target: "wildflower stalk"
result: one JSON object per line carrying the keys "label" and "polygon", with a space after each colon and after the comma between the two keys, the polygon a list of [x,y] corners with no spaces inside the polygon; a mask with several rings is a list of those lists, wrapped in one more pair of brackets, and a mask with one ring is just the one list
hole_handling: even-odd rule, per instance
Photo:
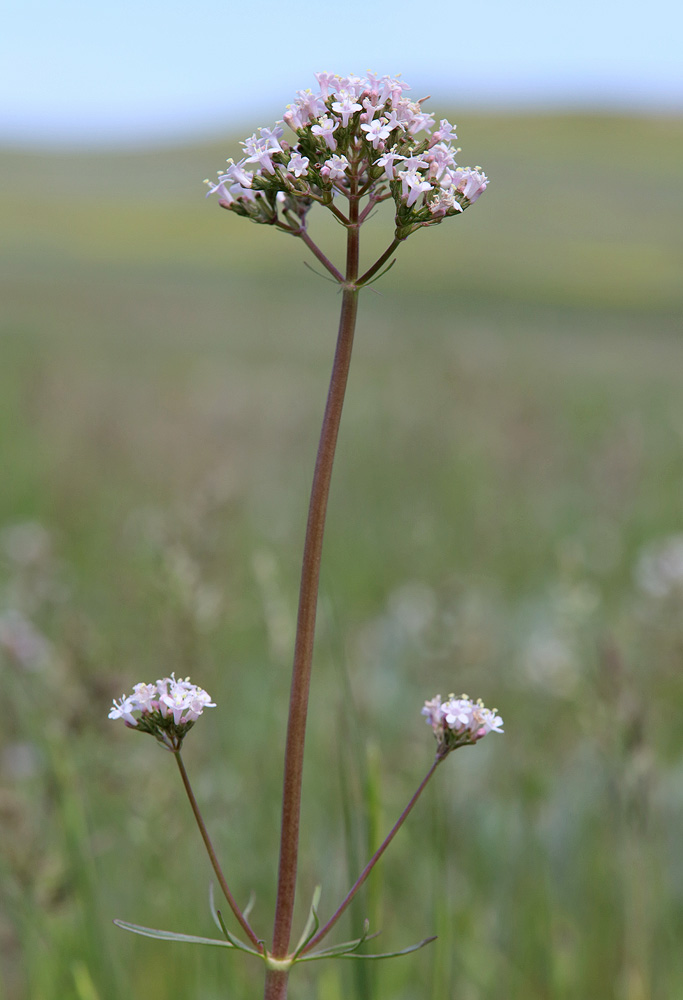
{"label": "wildflower stalk", "polygon": [[329,272],[335,280],[342,284],[344,283],[344,277],[314,242],[308,234],[304,226],[302,226],[298,234],[299,236],[316,258]]}
{"label": "wildflower stalk", "polygon": [[391,244],[371,267],[363,274],[359,280],[359,284],[363,285],[369,282],[389,259],[399,246],[402,241],[395,238]]}
{"label": "wildflower stalk", "polygon": [[366,880],[381,857],[398,832],[412,810],[445,755],[437,754],[433,763],[412,797],[385,839],[373,855],[344,899],[332,916],[307,944],[302,951],[303,955],[316,947],[336,924]]}
{"label": "wildflower stalk", "polygon": [[[318,597],[321,556],[330,482],[350,363],[356,322],[359,289],[356,285],[359,256],[358,199],[352,181],[347,232],[346,270],[337,343],[319,444],[311,492],[304,548],[285,757],[278,890],[273,935],[272,955],[276,959],[284,959],[288,952],[294,907],[298,856],[300,811],[305,735]],[[286,996],[286,977],[272,975],[266,990],[268,1000]]]}
{"label": "wildflower stalk", "polygon": [[[317,74],[320,93],[299,92],[299,100],[285,111],[284,121],[297,136],[295,146],[283,138],[282,124],[260,129],[242,144],[246,155],[237,163],[230,160],[216,183],[206,182],[222,208],[300,239],[343,292],[337,342],[312,483],[304,545],[285,753],[277,896],[271,950],[258,938],[230,892],[190,785],[180,753],[181,743],[205,708],[215,707],[206,691],[172,675],[153,684],[137,683],[132,694],[115,701],[109,716],[140,732],[151,734],[174,756],[211,864],[229,906],[253,948],[234,938],[220,921],[226,942],[155,930],[119,921],[126,929],[149,936],[231,947],[260,955],[266,964],[265,1000],[286,1000],[289,972],[296,961],[329,958],[356,951],[365,938],[311,954],[313,950],[335,926],[411,812],[441,760],[456,747],[473,744],[490,731],[502,732],[502,720],[481,703],[452,695],[443,703],[437,694],[422,710],[437,739],[436,758],[399,818],[325,926],[318,928],[318,892],[298,946],[290,952],[297,875],[304,752],[324,532],[331,478],[352,353],[360,288],[379,278],[392,264],[393,252],[414,232],[460,214],[478,199],[489,183],[482,169],[457,166],[454,127],[444,118],[436,129],[433,116],[403,95],[408,86],[397,78],[369,74],[367,79]],[[392,199],[395,207],[393,240],[375,262],[359,276],[359,230],[379,203]],[[326,207],[346,230],[346,263],[343,275],[307,233],[306,216],[315,203]],[[355,957],[388,958],[414,951],[415,947],[385,954]],[[349,205],[345,214],[337,205],[342,198]]]}
{"label": "wildflower stalk", "polygon": [[213,869],[222,891],[234,915],[247,936],[255,947],[261,952],[263,951],[263,944],[256,936],[235,900],[228,886],[216,854],[191,786],[187,772],[179,749],[174,754],[183,784]]}

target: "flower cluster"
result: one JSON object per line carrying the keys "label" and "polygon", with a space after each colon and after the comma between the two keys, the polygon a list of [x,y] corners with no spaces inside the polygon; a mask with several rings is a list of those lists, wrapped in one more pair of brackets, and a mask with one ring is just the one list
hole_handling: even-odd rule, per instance
{"label": "flower cluster", "polygon": [[489,710],[480,699],[475,703],[464,694],[460,697],[450,694],[447,701],[442,702],[439,694],[431,700],[426,701],[421,713],[432,728],[438,744],[437,756],[443,757],[452,750],[461,746],[473,744],[490,732],[503,733],[503,719],[496,714],[497,709]]}
{"label": "flower cluster", "polygon": [[219,172],[217,183],[207,182],[210,194],[216,193],[222,206],[260,223],[272,224],[297,235],[302,230],[307,212],[315,201],[331,207],[334,198],[368,196],[372,204],[393,197],[396,207],[396,239],[403,240],[418,228],[439,223],[446,217],[460,213],[480,197],[489,182],[481,169],[456,165],[455,127],[443,118],[435,129],[435,117],[422,109],[422,101],[413,102],[404,95],[409,86],[397,78],[368,74],[366,78],[317,73],[319,92],[299,91],[295,103],[287,107],[283,120],[296,135],[296,143],[286,142],[281,122],[270,128],[260,128],[242,143],[245,155],[236,163],[229,159],[227,169]]}
{"label": "flower cluster", "polygon": [[[157,680],[155,684],[138,683],[134,687],[132,695],[122,697],[119,703],[115,700],[109,715],[110,719],[122,718],[127,726],[152,735],[169,750],[174,752],[180,749],[183,739],[205,708],[216,707],[206,691],[190,682],[189,677],[178,681],[172,673],[170,677]],[[133,713],[140,713],[137,718]]]}

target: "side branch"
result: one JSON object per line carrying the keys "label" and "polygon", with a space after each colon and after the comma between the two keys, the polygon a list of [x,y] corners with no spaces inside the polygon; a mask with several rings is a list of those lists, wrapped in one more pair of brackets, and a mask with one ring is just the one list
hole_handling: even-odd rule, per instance
{"label": "side branch", "polygon": [[336,280],[340,284],[344,284],[344,278],[340,271],[331,263],[327,257],[313,241],[304,228],[301,228],[298,233],[299,236],[316,258]]}
{"label": "side branch", "polygon": [[188,777],[180,752],[176,750],[174,754],[178,766],[183,784],[215,874],[225,897],[234,915],[245,933],[254,946],[261,952],[263,951],[263,944],[256,936],[235,900],[227,884],[202,817]]}
{"label": "side branch", "polygon": [[388,835],[369,861],[352,887],[338,908],[328,921],[308,943],[302,951],[304,955],[318,945],[334,926],[343,914],[405,821],[443,758],[437,756],[429,770],[411,799]]}
{"label": "side branch", "polygon": [[395,239],[392,243],[377,260],[357,281],[357,286],[360,287],[368,282],[381,268],[389,259],[403,240]]}

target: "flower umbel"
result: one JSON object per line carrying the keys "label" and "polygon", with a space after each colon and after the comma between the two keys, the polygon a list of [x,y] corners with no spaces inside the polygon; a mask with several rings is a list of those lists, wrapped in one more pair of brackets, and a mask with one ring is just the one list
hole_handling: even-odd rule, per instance
{"label": "flower umbel", "polygon": [[189,677],[177,681],[173,672],[170,677],[157,680],[155,684],[138,683],[134,687],[132,695],[122,697],[119,703],[115,700],[109,714],[110,719],[122,718],[127,726],[152,735],[167,749],[172,752],[180,750],[183,739],[205,708],[216,707],[205,690],[191,683]]}
{"label": "flower umbel", "polygon": [[[295,134],[295,142],[286,142],[280,122],[274,129],[261,128],[242,144],[247,155],[236,164],[229,160],[227,170],[219,171],[216,184],[206,180],[210,194],[217,193],[221,206],[259,223],[270,224],[294,235],[302,235],[306,214],[316,200],[330,208],[338,196],[348,197],[352,190],[374,204],[393,197],[395,205],[395,239],[401,241],[421,227],[438,224],[447,216],[459,215],[481,195],[489,181],[480,168],[459,167],[456,163],[455,126],[443,118],[436,129],[433,115],[424,112],[421,101],[410,101],[405,95],[408,85],[391,76],[345,77],[324,73],[318,74],[319,94],[300,90],[296,103],[288,106],[282,118]],[[335,211],[339,221],[344,221],[340,211]]]}
{"label": "flower umbel", "polygon": [[460,697],[450,694],[447,701],[442,702],[439,694],[431,700],[426,701],[421,713],[432,728],[437,742],[437,757],[442,758],[456,748],[467,745],[472,745],[490,732],[503,733],[503,719],[497,715],[497,709],[489,710],[480,699],[474,702],[464,694]]}

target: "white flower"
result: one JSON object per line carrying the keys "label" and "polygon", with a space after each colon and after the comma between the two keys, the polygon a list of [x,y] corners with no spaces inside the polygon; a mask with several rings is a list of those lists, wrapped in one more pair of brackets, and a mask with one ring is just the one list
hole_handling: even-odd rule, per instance
{"label": "white flower", "polygon": [[356,112],[363,110],[361,105],[357,103],[351,95],[347,93],[339,95],[342,99],[332,103],[332,109],[336,114],[341,116],[341,123],[344,128],[348,125],[349,118]]}
{"label": "white flower", "polygon": [[361,103],[364,109],[364,113],[361,117],[363,121],[371,121],[374,117],[375,113],[383,108],[384,102],[378,100],[377,103],[373,103],[372,99],[366,96]]}
{"label": "white flower", "polygon": [[299,109],[291,105],[288,105],[284,114],[283,119],[292,130],[296,132],[304,126],[304,120],[299,112]]}
{"label": "white flower", "polygon": [[447,190],[440,190],[436,198],[429,202],[429,209],[431,214],[435,217],[443,217],[449,212],[463,212],[462,206],[456,201],[452,192]]}
{"label": "white flower", "polygon": [[441,119],[439,129],[433,133],[433,138],[441,142],[449,142],[454,140],[457,138],[455,130],[456,126],[451,124],[447,119]]}
{"label": "white flower", "polygon": [[134,696],[128,696],[122,695],[121,701],[118,704],[115,699],[113,705],[109,712],[108,718],[113,719],[123,718],[128,725],[134,727],[138,725],[138,720],[131,714],[139,707]]}
{"label": "white flower", "polygon": [[307,173],[309,162],[309,158],[301,155],[298,153],[294,153],[290,159],[287,166],[287,169],[294,173],[297,178]]}
{"label": "white flower", "polygon": [[405,131],[405,125],[399,118],[395,110],[385,111],[384,117],[388,128],[392,131],[399,128],[401,131]]}
{"label": "white flower", "polygon": [[261,168],[271,174],[276,172],[271,159],[276,152],[282,152],[282,148],[279,143],[279,138],[282,134],[282,129],[277,127],[273,129],[261,128],[250,137],[241,143],[248,155],[242,162],[247,163],[258,163]]}
{"label": "white flower", "polygon": [[442,177],[444,172],[456,166],[455,155],[456,150],[449,146],[443,143],[438,143],[430,149],[426,155],[430,165],[429,170],[430,176],[438,177]]}
{"label": "white flower", "polygon": [[162,695],[160,701],[171,710],[175,724],[179,724],[184,710],[188,707],[187,700],[187,692],[183,690],[180,686],[174,685],[170,693]]}
{"label": "white flower", "polygon": [[408,128],[411,135],[415,135],[421,131],[429,132],[434,124],[434,115],[423,112],[418,105],[416,110],[413,115]]}
{"label": "white flower", "polygon": [[398,171],[398,177],[402,183],[402,196],[406,203],[407,207],[411,207],[417,200],[420,194],[431,190],[431,184],[422,177],[415,168],[403,171]]}
{"label": "white flower", "polygon": [[368,81],[352,74],[340,80],[340,89],[337,93],[355,97],[360,96],[367,87]]}
{"label": "white flower", "polygon": [[473,721],[478,727],[478,739],[490,732],[494,732],[503,733],[503,719],[493,711],[479,703],[473,707],[472,715]]}
{"label": "white flower", "polygon": [[442,703],[439,695],[426,702],[420,713],[426,717],[427,723],[432,727],[438,746],[437,754],[442,757],[452,750],[464,745],[472,745],[490,732],[503,733],[503,720],[495,711],[487,708],[481,700],[474,702],[464,694],[459,698],[452,694]]}
{"label": "white flower", "polygon": [[369,124],[361,124],[360,128],[367,133],[366,138],[371,142],[374,149],[378,148],[380,142],[388,138],[392,130],[386,123],[383,117],[379,119],[373,119]]}
{"label": "white flower", "polygon": [[309,90],[297,92],[298,100],[297,105],[307,120],[314,119],[325,113],[326,109],[325,102],[321,95],[315,95]]}
{"label": "white flower", "polygon": [[266,141],[271,149],[275,151],[282,151],[279,141],[282,138],[284,131],[280,125],[276,123],[275,127],[272,129],[265,127],[260,128],[259,131],[261,139]]}
{"label": "white flower", "polygon": [[329,158],[321,171],[321,174],[333,181],[344,180],[346,176],[346,172],[349,166],[349,161],[345,155],[334,155]]}
{"label": "white flower", "polygon": [[399,154],[393,152],[389,152],[384,154],[376,161],[376,165],[384,168],[384,176],[389,180],[395,179],[396,173],[396,169],[394,166],[394,161],[400,161],[405,160],[405,157]]}
{"label": "white flower", "polygon": [[243,164],[248,161],[243,159],[236,163],[231,159],[227,160],[228,166],[220,180],[228,180],[233,183],[237,183],[243,187],[247,188],[251,187],[252,181],[252,175],[247,171],[243,169]]}
{"label": "white flower", "polygon": [[134,686],[134,698],[136,702],[136,707],[144,711],[153,711],[153,702],[159,700],[159,692],[157,686],[152,684],[139,683]]}
{"label": "white flower", "polygon": [[318,119],[317,124],[311,127],[311,131],[314,135],[318,135],[325,140],[330,150],[334,152],[337,148],[337,144],[333,134],[340,124],[327,116],[323,116]]}
{"label": "white flower", "polygon": [[459,730],[463,728],[472,728],[473,724],[473,703],[465,696],[457,699],[451,695],[448,701],[443,704],[441,708],[443,720],[450,729],[455,730]]}
{"label": "white flower", "polygon": [[453,181],[455,189],[471,204],[478,199],[486,188],[488,183],[488,179],[485,173],[477,168],[458,168],[453,174]]}
{"label": "white flower", "polygon": [[327,100],[330,89],[335,91],[339,83],[339,78],[337,75],[324,72],[314,74],[320,88],[322,100]]}
{"label": "white flower", "polygon": [[[392,197],[396,205],[396,238],[401,241],[419,228],[440,223],[445,218],[462,212],[478,199],[487,186],[487,176],[478,168],[456,168],[455,127],[444,117],[436,128],[434,116],[423,110],[423,102],[409,100],[403,93],[411,88],[398,78],[373,74],[341,76],[325,72],[316,74],[319,91],[301,90],[282,118],[296,134],[296,144],[283,141],[282,121],[270,129],[262,127],[242,143],[245,156],[237,163],[230,162],[215,184],[208,182],[210,194],[217,194],[221,206],[254,221],[276,226],[301,237],[301,222],[316,201],[335,211],[332,201],[339,193],[352,200],[366,197],[373,202]],[[319,189],[320,179],[332,182],[324,185],[323,198]],[[416,138],[423,131],[428,133],[424,140]],[[338,154],[333,160],[327,153]]]}
{"label": "white flower", "polygon": [[115,701],[109,713],[109,719],[122,718],[127,725],[152,735],[169,750],[178,751],[186,734],[205,708],[216,707],[207,692],[191,682],[189,677],[177,680],[172,672],[170,677],[158,679],[155,684],[137,683],[134,687],[132,695],[122,697],[119,702]]}
{"label": "white flower", "polygon": [[427,717],[427,722],[431,725],[435,732],[440,727],[442,722],[441,701],[440,695],[436,695],[431,701],[426,701],[421,714]]}

